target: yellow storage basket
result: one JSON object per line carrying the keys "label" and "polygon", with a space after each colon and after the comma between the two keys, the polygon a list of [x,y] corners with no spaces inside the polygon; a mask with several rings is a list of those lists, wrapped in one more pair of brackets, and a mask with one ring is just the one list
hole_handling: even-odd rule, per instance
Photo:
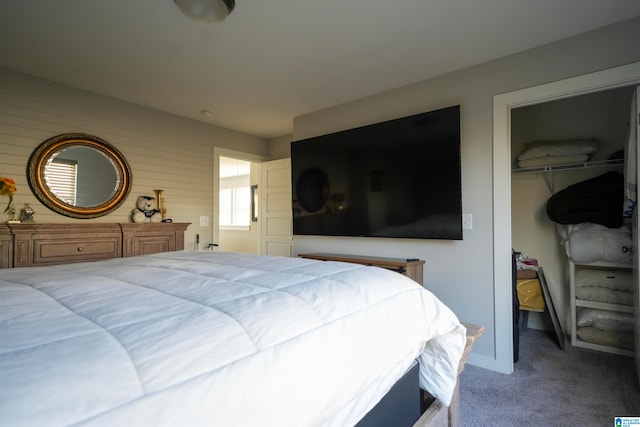
{"label": "yellow storage basket", "polygon": [[517,292],[521,310],[526,310],[530,311],[543,312],[545,308],[544,297],[543,297],[539,280],[537,279],[527,279],[517,280]]}

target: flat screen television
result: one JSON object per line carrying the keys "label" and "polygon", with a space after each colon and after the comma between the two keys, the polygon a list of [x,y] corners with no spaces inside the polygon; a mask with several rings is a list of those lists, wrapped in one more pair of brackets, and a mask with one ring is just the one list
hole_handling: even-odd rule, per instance
{"label": "flat screen television", "polygon": [[460,106],[455,106],[438,110],[293,142],[291,146],[293,210],[293,235],[352,236],[429,239],[462,240],[461,164],[460,159]]}

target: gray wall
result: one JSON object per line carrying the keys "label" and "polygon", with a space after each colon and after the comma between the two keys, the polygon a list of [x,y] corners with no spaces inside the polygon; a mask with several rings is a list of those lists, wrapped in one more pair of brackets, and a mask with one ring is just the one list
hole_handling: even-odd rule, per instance
{"label": "gray wall", "polygon": [[280,137],[269,140],[269,150],[268,152],[270,160],[276,160],[290,157],[290,145],[293,140],[293,135],[286,135],[281,137]]}
{"label": "gray wall", "polygon": [[509,196],[493,194],[493,97],[499,94],[639,61],[640,53],[636,42],[640,36],[640,18],[626,22],[425,81],[296,118],[294,122],[294,140],[301,139],[458,104],[461,105],[462,169],[463,183],[463,212],[473,214],[473,230],[464,230],[464,241],[438,241],[294,237],[294,254],[313,251],[353,253],[397,257],[418,257],[426,260],[424,285],[451,307],[461,320],[486,326],[485,335],[477,342],[470,362],[488,368],[509,371],[509,335],[504,328],[498,328],[497,312],[505,309],[494,305],[494,294],[509,284],[494,282],[493,235],[493,198]]}

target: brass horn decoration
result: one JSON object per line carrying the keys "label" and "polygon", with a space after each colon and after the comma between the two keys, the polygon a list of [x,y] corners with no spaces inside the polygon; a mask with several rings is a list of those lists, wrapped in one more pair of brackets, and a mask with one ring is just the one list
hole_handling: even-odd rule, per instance
{"label": "brass horn decoration", "polygon": [[156,197],[157,207],[161,214],[161,220],[164,222],[166,219],[166,212],[167,212],[165,200],[163,193],[165,191],[161,189],[157,189],[153,191],[156,195]]}

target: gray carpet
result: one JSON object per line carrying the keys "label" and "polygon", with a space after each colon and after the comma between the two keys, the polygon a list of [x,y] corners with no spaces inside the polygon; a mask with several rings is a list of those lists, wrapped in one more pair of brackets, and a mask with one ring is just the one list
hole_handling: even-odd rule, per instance
{"label": "gray carpet", "polygon": [[564,350],[560,349],[554,337],[546,332],[529,329],[520,338],[520,359],[515,365],[513,374],[507,375],[468,365],[461,376],[461,423],[462,427],[475,426],[580,426],[585,427],[614,426],[614,416],[640,416],[640,393],[633,358],[586,350],[573,347],[567,342]]}

